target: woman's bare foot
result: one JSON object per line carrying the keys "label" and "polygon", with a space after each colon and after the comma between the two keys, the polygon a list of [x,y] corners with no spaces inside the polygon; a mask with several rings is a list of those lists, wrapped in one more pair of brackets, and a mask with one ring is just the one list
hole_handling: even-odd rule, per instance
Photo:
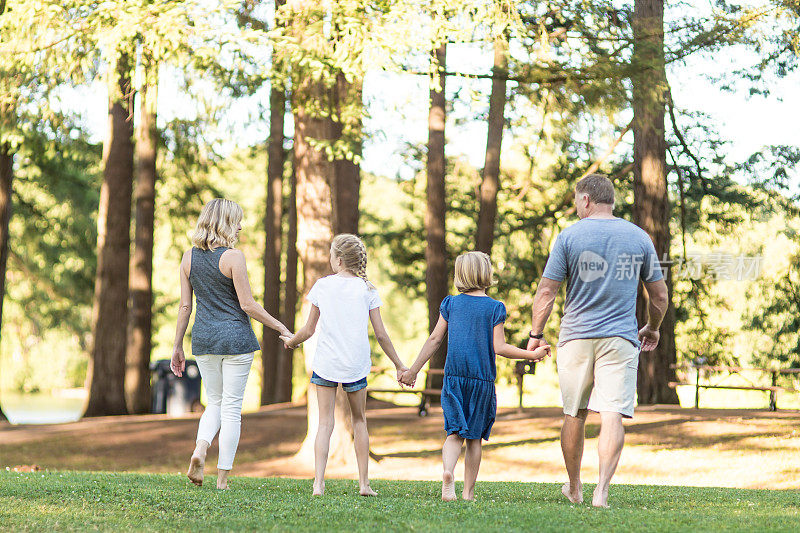
{"label": "woman's bare foot", "polygon": [[571,503],[575,504],[579,504],[583,502],[582,484],[577,485],[576,490],[572,490],[570,482],[566,482],[562,487],[562,493]]}
{"label": "woman's bare foot", "polygon": [[360,487],[360,495],[366,497],[377,496],[377,494],[368,484]]}
{"label": "woman's bare foot", "polygon": [[191,482],[197,486],[202,486],[204,477],[204,459],[196,455],[192,455],[190,462],[190,465],[187,473],[187,477],[191,480]]}
{"label": "woman's bare foot", "polygon": [[224,470],[218,469],[217,484],[217,489],[222,490],[226,490],[229,488],[228,483],[228,477],[230,470]]}
{"label": "woman's bare foot", "polygon": [[475,500],[474,491],[466,492],[468,491],[463,491],[462,494],[462,499],[466,501],[473,501]]}
{"label": "woman's bare foot", "polygon": [[608,498],[608,488],[601,489],[599,485],[595,488],[593,495],[592,506],[600,508],[610,508],[607,502]]}
{"label": "woman's bare foot", "polygon": [[442,501],[452,501],[456,500],[455,486],[454,481],[454,477],[452,473],[446,471],[443,473],[442,496]]}
{"label": "woman's bare foot", "polygon": [[320,482],[319,484],[315,481],[313,485],[313,490],[312,495],[315,496],[320,496],[324,495],[325,485],[324,481]]}

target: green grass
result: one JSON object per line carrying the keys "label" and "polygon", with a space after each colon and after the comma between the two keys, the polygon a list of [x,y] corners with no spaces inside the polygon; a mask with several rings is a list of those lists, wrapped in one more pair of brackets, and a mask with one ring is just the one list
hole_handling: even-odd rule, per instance
{"label": "green grass", "polygon": [[[312,499],[310,481],[272,478],[233,478],[231,491],[216,491],[213,477],[207,477],[205,487],[195,488],[179,475],[57,472],[17,473],[0,471],[0,527],[4,530],[176,530],[381,531],[590,531],[718,531],[723,530],[796,531],[800,523],[800,491],[773,491],[663,486],[615,486],[610,510],[596,510],[587,505],[571,505],[562,500],[558,485],[535,483],[478,482],[477,503],[439,501],[439,484],[433,482],[374,480],[373,485],[380,497],[368,499],[357,496],[357,482],[349,480],[329,480],[324,499]],[[587,485],[584,492],[589,495],[592,488]]]}

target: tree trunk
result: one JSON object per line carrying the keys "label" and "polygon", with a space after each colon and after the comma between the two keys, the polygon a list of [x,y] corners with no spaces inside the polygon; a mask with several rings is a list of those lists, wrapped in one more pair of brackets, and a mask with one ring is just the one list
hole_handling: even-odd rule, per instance
{"label": "tree trunk", "polygon": [[[267,312],[277,318],[280,313],[280,260],[281,256],[283,180],[285,153],[283,148],[284,134],[284,119],[286,103],[284,87],[273,85],[270,96],[270,134],[268,144],[267,191],[264,223],[266,242],[264,258],[264,306]],[[277,402],[278,361],[281,351],[281,347],[278,334],[275,330],[264,326],[262,338],[262,376],[261,405]],[[277,60],[273,53],[273,62]]]}
{"label": "tree trunk", "polygon": [[[636,0],[633,20],[634,36],[634,60],[637,68],[633,81],[634,137],[634,199],[633,214],[634,222],[648,232],[653,240],[659,258],[668,260],[670,248],[670,207],[666,175],[666,146],[664,126],[664,108],[666,84],[663,44],[663,0]],[[671,275],[668,270],[666,280],[670,296],[668,310],[661,328],[661,341],[655,351],[641,353],[638,377],[638,396],[640,404],[679,403],[676,391],[668,386],[669,381],[675,381],[675,371],[669,366],[676,362],[675,343],[675,311],[671,300],[672,288]],[[648,305],[641,290],[637,305],[637,315],[641,326],[646,318]]]}
{"label": "tree trunk", "polygon": [[504,108],[506,100],[506,85],[508,58],[508,43],[501,35],[495,39],[494,48],[494,61],[492,86],[488,119],[487,143],[484,166],[480,191],[480,207],[478,219],[476,241],[476,249],[490,255],[492,250],[497,212],[497,196],[500,186],[499,174],[500,170],[500,158],[504,124]]}
{"label": "tree trunk", "polygon": [[157,160],[158,138],[157,122],[158,66],[150,57],[143,53],[143,66],[145,71],[146,81],[140,95],[140,122],[136,130],[137,176],[134,196],[135,206],[135,244],[130,270],[130,326],[127,350],[127,367],[125,382],[128,411],[133,414],[149,413],[151,409],[150,364],[152,344],[152,320],[153,288],[152,275],[154,231],[155,188],[157,179]]}
{"label": "tree trunk", "polygon": [[[290,331],[295,332],[295,321],[297,310],[297,270],[298,262],[297,239],[297,206],[295,162],[293,157],[289,197],[287,209],[287,235],[286,260],[283,309],[282,321]],[[276,402],[288,402],[292,401],[293,385],[293,351],[287,350],[281,345],[278,360],[276,391]]]}
{"label": "tree trunk", "polygon": [[[427,163],[427,181],[426,190],[427,204],[425,218],[426,240],[426,293],[429,317],[429,331],[433,331],[439,316],[439,307],[442,301],[448,294],[448,274],[445,232],[446,201],[445,196],[445,174],[446,170],[445,155],[445,87],[446,45],[442,44],[433,54],[432,58],[438,72],[438,79],[433,79],[430,91],[429,132]],[[431,357],[429,368],[440,369],[444,367],[446,352],[446,341]],[[428,374],[427,381],[427,388],[441,389],[443,376]]]}
{"label": "tree trunk", "polygon": [[122,54],[114,71],[110,72],[108,121],[109,129],[103,152],[104,167],[98,218],[97,267],[92,322],[93,343],[87,379],[90,383],[89,399],[85,416],[118,415],[127,413],[125,401],[124,387],[128,309],[128,274],[130,255],[130,233],[134,148],[133,144],[132,103],[129,62],[130,56]]}
{"label": "tree trunk", "polygon": [[[327,158],[325,153],[311,146],[310,139],[331,141],[334,127],[331,119],[313,115],[306,106],[312,102],[324,109],[332,104],[331,90],[312,80],[298,80],[293,88],[295,132],[294,143],[294,154],[296,166],[298,227],[297,247],[303,266],[303,294],[306,295],[316,280],[331,273],[329,259],[330,247],[333,235],[331,184],[335,182],[335,163]],[[342,463],[352,452],[352,431],[349,420],[349,408],[338,397],[335,411],[336,423],[331,440],[329,464]],[[302,460],[309,461],[313,458],[313,447],[318,425],[318,408],[314,386],[308,386],[308,431],[298,455]],[[307,370],[310,375],[316,338],[311,338],[303,347]],[[304,300],[303,317],[307,316],[311,305]],[[338,394],[344,394],[340,389]]]}
{"label": "tree trunk", "polygon": [[[12,207],[11,200],[13,176],[13,155],[11,152],[11,147],[9,143],[3,143],[0,147],[0,328],[2,327],[3,307],[5,292],[6,271],[9,248],[9,225]],[[7,419],[0,406],[0,422]]]}
{"label": "tree trunk", "polygon": [[[342,158],[335,160],[335,182],[332,188],[333,210],[333,222],[334,234],[345,233],[357,234],[359,218],[360,165],[351,159]],[[334,123],[334,138],[347,140],[351,148],[354,159],[361,156],[361,131],[362,85],[360,81],[348,83],[343,74],[338,73],[335,91],[335,105],[339,121]]]}

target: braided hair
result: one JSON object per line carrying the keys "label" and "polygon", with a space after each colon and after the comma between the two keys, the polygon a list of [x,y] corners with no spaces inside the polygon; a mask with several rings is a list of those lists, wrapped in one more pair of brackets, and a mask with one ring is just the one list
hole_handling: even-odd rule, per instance
{"label": "braided hair", "polygon": [[351,234],[339,234],[334,237],[331,248],[332,253],[338,258],[341,259],[345,270],[364,280],[370,290],[375,290],[374,285],[368,280],[366,272],[367,260],[367,253],[366,248],[363,242],[358,236]]}

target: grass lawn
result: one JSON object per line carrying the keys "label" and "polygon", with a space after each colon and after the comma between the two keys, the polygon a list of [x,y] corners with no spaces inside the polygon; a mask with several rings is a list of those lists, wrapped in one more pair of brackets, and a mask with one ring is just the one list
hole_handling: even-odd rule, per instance
{"label": "grass lawn", "polygon": [[[324,499],[311,498],[310,480],[233,477],[230,491],[216,491],[213,477],[208,476],[204,487],[196,488],[180,475],[109,473],[54,472],[19,473],[0,471],[0,527],[4,530],[176,530],[383,531],[572,531],[577,530],[628,531],[716,531],[725,530],[796,531],[800,525],[800,491],[779,491],[637,485],[615,486],[610,510],[596,510],[587,505],[569,505],[560,495],[558,484],[503,482],[479,482],[475,493],[479,501],[443,503],[439,498],[440,484],[428,481],[375,480],[372,485],[380,494],[375,498],[359,498],[355,480],[328,480]],[[592,486],[585,486],[585,496],[590,496]]]}

